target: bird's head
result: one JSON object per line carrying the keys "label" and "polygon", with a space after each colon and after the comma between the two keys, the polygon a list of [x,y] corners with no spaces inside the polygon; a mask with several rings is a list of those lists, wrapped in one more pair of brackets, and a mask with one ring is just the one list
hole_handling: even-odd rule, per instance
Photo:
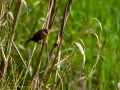
{"label": "bird's head", "polygon": [[42,29],[44,30],[44,34],[49,35],[49,30],[47,29]]}

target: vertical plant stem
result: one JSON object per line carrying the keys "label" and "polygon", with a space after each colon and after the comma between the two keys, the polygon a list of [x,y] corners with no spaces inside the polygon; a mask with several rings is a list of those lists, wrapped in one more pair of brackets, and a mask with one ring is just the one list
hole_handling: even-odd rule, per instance
{"label": "vertical plant stem", "polygon": [[15,3],[14,16],[13,14],[14,18],[12,25],[12,31],[10,39],[9,51],[7,56],[7,60],[8,60],[11,53],[12,45],[12,44],[14,37],[15,31],[17,24],[18,19],[21,7],[21,0],[16,0]]}
{"label": "vertical plant stem", "polygon": [[[35,86],[34,86],[36,82],[34,79],[35,79],[39,78],[36,76],[40,75],[38,73],[40,69],[40,66],[42,58],[43,53],[47,40],[48,37],[47,36],[44,40],[43,45],[42,43],[42,47],[39,53],[39,57],[37,61],[37,62],[34,73],[32,74],[32,78],[34,81],[32,81],[33,86],[32,89],[35,89]],[[46,16],[46,19],[44,23],[42,28],[48,28],[50,18],[51,12],[53,5],[53,0],[49,0],[48,8]]]}
{"label": "vertical plant stem", "polygon": [[[2,59],[1,57],[2,60],[0,66],[0,81],[3,76],[4,71],[4,67],[7,67],[6,64],[7,66],[6,62],[7,64],[5,54],[3,48],[3,46],[1,46],[2,49],[1,48],[2,54]],[[5,4],[5,0],[0,0],[0,19],[3,17]],[[3,28],[3,27],[0,27],[0,42],[0,46],[1,44],[1,36]],[[0,25],[1,26],[1,25],[3,22],[2,21],[4,20],[0,20]]]}
{"label": "vertical plant stem", "polygon": [[[44,72],[42,73],[41,79],[40,79],[40,83],[39,84],[40,87],[41,87],[41,84],[44,79],[44,77],[47,71],[46,71],[48,68],[51,59],[52,58],[53,54],[57,46],[58,46],[58,43],[56,43],[56,40],[55,43],[54,43],[49,55],[49,56],[48,56],[49,58],[47,58],[47,61],[45,67],[44,67]],[[50,17],[50,22],[49,23],[48,29],[50,29],[53,25],[54,24],[55,16],[56,16],[58,9],[61,2],[61,0],[59,0],[59,4],[58,5],[57,8],[56,8],[56,2],[57,2],[57,0],[54,0],[54,2],[53,2],[53,8],[52,8],[51,17]],[[56,9],[55,8],[56,8]]]}
{"label": "vertical plant stem", "polygon": [[[38,68],[39,70],[39,68],[42,57],[43,52],[45,47],[45,45],[47,41],[47,36],[44,40],[42,47],[42,48],[39,54],[39,58],[37,62],[37,64],[35,68],[35,71],[32,76],[34,78],[38,70],[39,71]],[[49,20],[48,17],[50,16],[47,14],[50,14],[50,11],[48,11],[46,16],[46,20],[44,21],[46,22],[47,19],[47,23]],[[43,26],[44,27],[48,28],[46,27],[48,27],[48,23],[46,25],[47,26]],[[49,7],[47,8],[49,8],[53,7],[51,6]],[[46,24],[44,22],[44,25]]]}
{"label": "vertical plant stem", "polygon": [[72,5],[73,0],[69,0],[67,4],[66,5],[64,12],[63,18],[60,30],[59,34],[60,40],[60,42],[56,52],[56,54],[51,67],[46,75],[46,78],[44,87],[44,89],[46,85],[50,76],[54,66],[57,60],[58,55],[60,50],[63,38],[65,30],[65,26],[69,13],[70,9]]}

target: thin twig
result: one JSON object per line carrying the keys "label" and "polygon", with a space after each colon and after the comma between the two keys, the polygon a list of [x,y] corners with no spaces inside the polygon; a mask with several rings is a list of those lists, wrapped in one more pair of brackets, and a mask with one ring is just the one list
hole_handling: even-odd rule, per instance
{"label": "thin twig", "polygon": [[61,47],[64,34],[65,30],[65,26],[69,13],[70,9],[72,5],[73,0],[69,0],[65,8],[65,9],[62,22],[59,34],[60,40],[60,42],[56,52],[56,54],[51,67],[47,74],[46,73],[46,78],[44,87],[44,89],[47,84],[48,80],[50,76],[54,66],[57,60],[57,57]]}
{"label": "thin twig", "polygon": [[17,24],[18,18],[20,12],[21,6],[21,1],[20,0],[16,0],[14,12],[14,16],[13,14],[14,18],[12,26],[12,32],[10,40],[9,48],[8,52],[9,51],[7,56],[7,60],[8,60],[11,53],[13,40],[14,38],[14,36]]}
{"label": "thin twig", "polygon": [[[39,54],[39,58],[38,58],[37,62],[34,73],[32,74],[32,78],[35,79],[37,78],[38,72],[39,71],[42,58],[43,53],[47,40],[48,37],[47,36],[44,40],[42,47],[40,50]],[[53,5],[53,1],[51,0],[49,0],[48,8],[46,16],[46,19],[42,27],[43,28],[48,28],[50,18],[51,12]],[[35,84],[35,81],[33,81],[34,83],[32,84]],[[36,87],[31,88],[34,89]]]}
{"label": "thin twig", "polygon": [[[37,43],[36,43],[32,52],[32,54],[29,61],[28,66],[29,69],[30,67],[31,61],[35,50],[36,48]],[[25,80],[26,76],[28,72],[26,71],[23,81],[21,89],[22,90]]]}
{"label": "thin twig", "polygon": [[26,63],[25,63],[23,58],[22,57],[22,56],[19,51],[14,42],[13,41],[13,46],[14,46],[21,59],[23,64],[24,64],[25,67],[30,77],[32,78],[31,74],[30,74],[29,70],[26,65]]}

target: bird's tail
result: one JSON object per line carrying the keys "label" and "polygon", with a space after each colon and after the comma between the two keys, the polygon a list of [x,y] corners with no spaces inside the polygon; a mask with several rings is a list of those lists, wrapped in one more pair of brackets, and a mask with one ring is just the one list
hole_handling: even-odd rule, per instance
{"label": "bird's tail", "polygon": [[30,39],[29,40],[25,42],[25,44],[32,40],[32,38]]}

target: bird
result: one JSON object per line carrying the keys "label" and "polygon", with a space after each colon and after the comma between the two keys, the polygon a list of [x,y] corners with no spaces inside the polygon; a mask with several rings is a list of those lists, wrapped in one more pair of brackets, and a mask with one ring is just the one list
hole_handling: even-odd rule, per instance
{"label": "bird", "polygon": [[49,29],[42,29],[40,30],[34,34],[32,38],[31,37],[28,41],[24,42],[27,43],[32,40],[33,41],[37,42],[43,39],[48,35],[49,35]]}

